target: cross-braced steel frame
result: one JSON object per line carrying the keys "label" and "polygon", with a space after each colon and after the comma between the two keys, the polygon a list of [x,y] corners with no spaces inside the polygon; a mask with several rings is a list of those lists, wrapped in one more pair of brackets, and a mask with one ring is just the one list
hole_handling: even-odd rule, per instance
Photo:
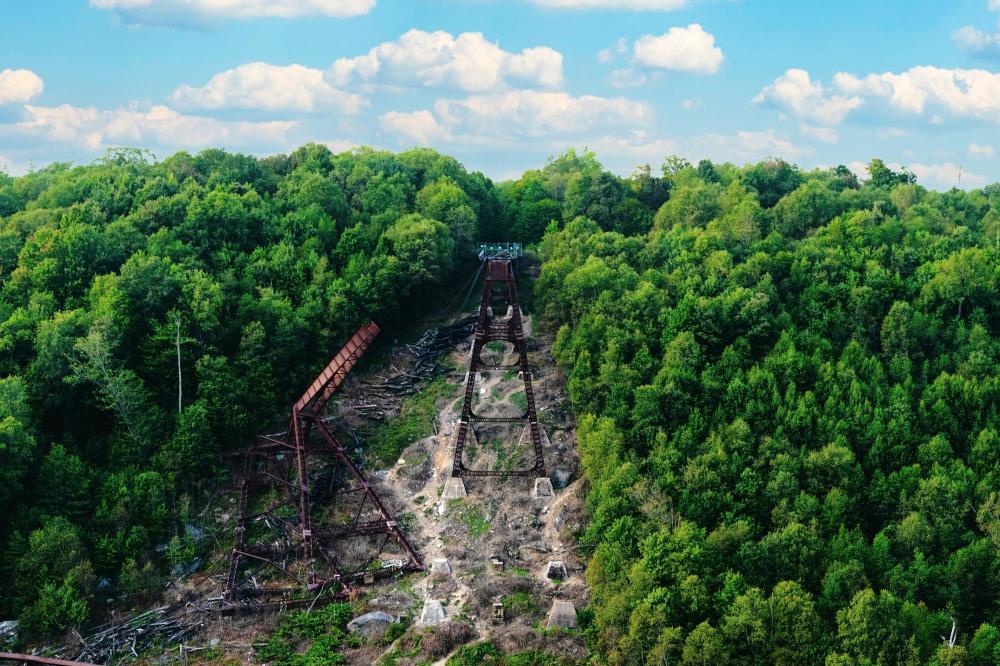
{"label": "cross-braced steel frame", "polygon": [[[486,273],[468,371],[463,405],[456,442],[452,472],[452,477],[546,477],[541,434],[538,423],[526,342],[518,300],[512,262],[504,259],[489,259],[486,263]],[[523,379],[527,408],[521,417],[486,417],[475,414],[473,410],[477,374],[484,365],[481,355],[483,347],[493,341],[511,342],[517,355],[517,366]],[[464,464],[463,455],[473,423],[525,423],[534,449],[534,462],[531,468],[520,470],[494,470],[470,469]],[[491,304],[498,287],[504,294],[510,317],[499,317],[494,314]]]}
{"label": "cross-braced steel frame", "polygon": [[[382,547],[391,539],[406,553],[404,558],[371,573],[424,570],[423,563],[391,514],[321,415],[325,406],[380,330],[373,322],[358,329],[293,406],[286,432],[275,435],[263,435],[245,452],[243,473],[239,485],[239,505],[234,544],[229,560],[229,569],[223,596],[228,605],[241,602],[266,603],[269,598],[286,597],[294,592],[315,590],[336,582],[344,589],[368,572],[364,570],[347,571],[333,550],[337,542],[353,537],[382,537]],[[334,507],[352,501],[353,519],[343,524],[314,526],[311,504],[314,498],[329,492]],[[246,571],[255,563],[257,570],[268,568],[285,580],[284,585],[248,585],[255,573]],[[324,479],[314,467],[311,478],[309,460],[326,460],[340,475]],[[322,575],[317,569],[317,557],[327,565]]]}

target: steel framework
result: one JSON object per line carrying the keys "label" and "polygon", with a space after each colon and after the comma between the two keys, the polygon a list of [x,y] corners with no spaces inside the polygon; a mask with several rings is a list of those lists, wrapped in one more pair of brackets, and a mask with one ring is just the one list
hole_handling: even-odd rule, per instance
{"label": "steel framework", "polygon": [[[223,598],[230,605],[254,598],[265,604],[269,598],[285,597],[294,592],[315,590],[336,582],[345,588],[361,576],[400,571],[418,571],[424,568],[420,558],[402,532],[399,525],[322,417],[323,409],[380,330],[372,323],[358,329],[292,407],[287,429],[283,433],[259,436],[257,442],[245,452],[243,472],[239,485],[239,510]],[[370,568],[348,571],[335,553],[334,546],[352,537],[382,537],[380,551],[391,539],[399,546],[404,557],[380,566],[376,572]],[[313,502],[326,495],[334,509],[347,513],[347,522],[314,527]],[[243,570],[251,563],[278,573],[289,582],[283,585],[261,585]],[[327,460],[336,473],[330,476],[308,463],[312,460]],[[317,568],[317,555],[328,565],[322,576]]]}
{"label": "steel framework", "polygon": [[[457,436],[451,477],[546,477],[541,434],[538,423],[526,342],[518,300],[512,262],[506,259],[491,259],[486,262],[486,273],[468,371],[463,406]],[[523,415],[516,417],[488,417],[476,415],[473,410],[477,374],[485,364],[481,358],[481,353],[484,346],[493,341],[501,341],[511,343],[516,351],[518,360],[516,365],[523,380],[527,407]],[[473,423],[525,423],[534,449],[534,462],[531,468],[520,470],[485,470],[467,468],[463,460],[463,455]],[[491,304],[498,286],[505,301],[510,316],[499,317],[494,314]]]}

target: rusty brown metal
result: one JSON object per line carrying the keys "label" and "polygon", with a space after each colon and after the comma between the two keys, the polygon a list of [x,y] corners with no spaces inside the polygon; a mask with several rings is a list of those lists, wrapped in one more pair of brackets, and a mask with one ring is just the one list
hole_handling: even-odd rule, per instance
{"label": "rusty brown metal", "polygon": [[[239,503],[234,539],[223,597],[228,608],[239,604],[260,607],[275,603],[286,604],[303,592],[316,593],[336,583],[344,593],[358,579],[364,576],[365,570],[348,570],[333,551],[338,542],[355,537],[383,537],[382,547],[390,540],[402,549],[403,558],[380,568],[378,574],[424,570],[422,561],[392,515],[322,416],[322,411],[380,330],[373,322],[358,329],[293,405],[286,432],[262,436],[245,452],[243,470],[239,485]],[[313,498],[324,491],[331,496],[330,505],[336,509],[342,504],[354,515],[346,524],[329,524],[317,529],[313,523]],[[283,579],[283,584],[246,586],[255,576],[244,571],[250,564],[269,569]],[[309,467],[312,461],[325,461],[334,473],[323,488],[315,466]],[[266,528],[250,536],[250,528],[262,525]],[[327,569],[321,573],[317,568],[320,559]]]}
{"label": "rusty brown metal", "polygon": [[87,662],[82,662],[51,658],[25,654],[4,652],[0,652],[0,661],[12,661],[24,664],[44,664],[54,666],[98,666]]}
{"label": "rusty brown metal", "polygon": [[[452,472],[452,477],[541,477],[546,476],[541,436],[537,416],[526,342],[518,299],[512,261],[504,259],[489,259],[486,263],[485,279],[466,380],[466,388],[456,441]],[[493,340],[512,343],[517,354],[517,367],[523,379],[527,408],[522,417],[480,417],[473,412],[476,375],[485,366],[480,356],[484,346]],[[467,468],[463,460],[463,455],[473,422],[515,423],[524,422],[529,432],[534,451],[534,462],[531,468],[520,470],[488,470]],[[494,314],[491,303],[498,288],[510,313],[509,317],[499,317]]]}

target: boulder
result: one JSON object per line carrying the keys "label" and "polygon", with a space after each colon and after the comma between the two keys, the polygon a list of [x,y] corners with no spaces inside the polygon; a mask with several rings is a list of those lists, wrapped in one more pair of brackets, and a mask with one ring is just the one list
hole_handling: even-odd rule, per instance
{"label": "boulder", "polygon": [[395,619],[393,616],[381,611],[374,611],[356,617],[349,621],[347,625],[348,630],[352,633],[362,633],[367,634],[384,629],[389,624],[393,623]]}
{"label": "boulder", "polygon": [[562,489],[568,486],[572,478],[572,474],[567,470],[560,468],[554,470],[551,478],[552,484],[555,489]]}

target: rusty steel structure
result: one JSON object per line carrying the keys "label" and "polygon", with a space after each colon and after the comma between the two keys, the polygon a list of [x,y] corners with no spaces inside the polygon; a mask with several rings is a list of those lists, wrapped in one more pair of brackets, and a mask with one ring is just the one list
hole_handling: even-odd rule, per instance
{"label": "rusty steel structure", "polygon": [[[485,279],[471,352],[463,405],[457,435],[451,477],[546,477],[541,433],[538,423],[526,341],[516,287],[512,261],[508,259],[488,258],[485,263]],[[476,377],[485,365],[481,355],[483,348],[494,340],[512,344],[517,357],[516,366],[523,380],[527,408],[521,416],[510,417],[500,416],[496,417],[480,416],[473,411]],[[470,469],[463,460],[463,455],[475,423],[524,423],[533,446],[534,460],[532,467],[520,470]],[[498,295],[500,308],[506,306],[506,314],[502,316],[495,315],[494,300]]]}
{"label": "rusty steel structure", "polygon": [[[322,416],[325,407],[380,330],[372,323],[358,329],[294,404],[285,432],[274,435],[261,435],[245,453],[243,471],[239,484],[239,508],[223,599],[230,608],[241,604],[262,605],[291,597],[296,593],[318,591],[336,582],[344,592],[358,579],[386,573],[423,570],[422,561],[394,518]],[[382,541],[378,552],[391,541],[399,548],[399,559],[351,571],[336,554],[337,547],[358,536]],[[314,504],[321,498],[342,515],[316,525]],[[284,580],[284,584],[260,584],[254,572],[265,569]],[[332,463],[325,467],[310,465],[311,460]]]}

